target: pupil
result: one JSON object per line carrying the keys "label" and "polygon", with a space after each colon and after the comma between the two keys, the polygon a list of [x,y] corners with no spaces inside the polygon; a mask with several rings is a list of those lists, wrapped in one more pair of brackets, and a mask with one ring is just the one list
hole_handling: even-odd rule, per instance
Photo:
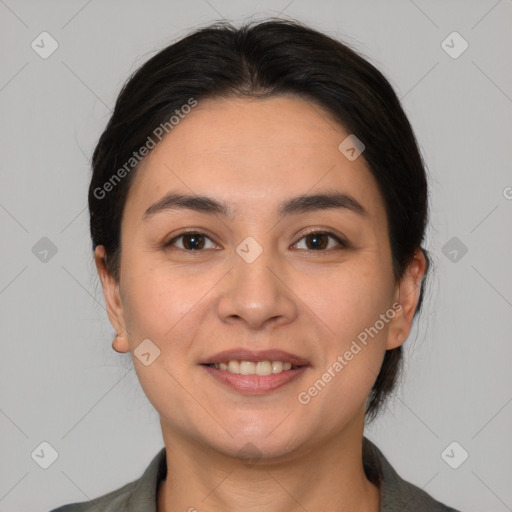
{"label": "pupil", "polygon": [[202,235],[192,234],[194,235],[186,235],[185,238],[186,243],[185,244],[186,247],[194,250],[199,248],[203,246],[200,244]]}
{"label": "pupil", "polygon": [[310,239],[314,248],[318,248],[324,246],[324,245],[322,242],[322,237],[326,237],[325,236],[324,234],[316,234],[310,236]]}

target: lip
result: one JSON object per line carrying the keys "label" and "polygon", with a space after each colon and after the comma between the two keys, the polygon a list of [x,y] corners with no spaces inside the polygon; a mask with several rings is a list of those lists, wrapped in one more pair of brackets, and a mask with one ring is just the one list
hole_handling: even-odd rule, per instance
{"label": "lip", "polygon": [[[239,348],[235,349],[223,351],[204,359],[200,364],[209,374],[219,382],[243,394],[258,395],[264,394],[275,390],[287,384],[300,377],[307,369],[310,365],[309,361],[295,354],[285,351],[276,349],[262,350],[258,351]],[[276,361],[287,362],[297,367],[293,369],[283,371],[279,373],[264,376],[235,374],[228,371],[215,368],[209,365],[230,361],[231,360],[256,362],[261,361]]]}
{"label": "lip", "polygon": [[227,350],[208,357],[199,363],[203,365],[215,364],[232,360],[256,362],[261,361],[277,361],[288,362],[299,367],[309,366],[309,361],[294,354],[281,350],[273,349],[258,351],[239,348],[240,349]]}
{"label": "lip", "polygon": [[264,376],[254,375],[244,375],[231,373],[227,370],[222,370],[203,364],[202,367],[214,378],[219,382],[230,387],[240,393],[251,395],[261,395],[275,390],[289,383],[303,375],[309,365],[301,366],[295,369],[286,370],[276,374],[272,374]]}

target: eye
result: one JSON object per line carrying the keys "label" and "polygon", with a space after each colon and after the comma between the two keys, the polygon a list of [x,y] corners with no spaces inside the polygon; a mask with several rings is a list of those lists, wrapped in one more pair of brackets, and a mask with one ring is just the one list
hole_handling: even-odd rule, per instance
{"label": "eye", "polygon": [[[218,246],[204,233],[196,231],[184,232],[176,236],[166,243],[164,247],[174,247],[188,252],[197,251],[204,249],[216,249]],[[294,246],[300,245],[301,241],[305,239],[305,247],[296,247],[302,250],[323,251],[327,249],[332,249],[337,246],[345,249],[349,245],[339,237],[331,232],[319,231],[313,231],[302,236]]]}
{"label": "eye", "polygon": [[302,239],[306,240],[305,247],[299,247],[299,249],[318,251],[318,250],[333,249],[332,245],[329,240],[334,240],[335,244],[336,244],[342,248],[348,247],[348,244],[346,243],[340,238],[334,234],[329,232],[319,231],[313,231],[303,236],[295,245],[299,244]]}
{"label": "eye", "polygon": [[[187,251],[200,251],[201,249],[216,248],[216,244],[205,234],[200,232],[190,231],[188,232],[184,232],[178,235],[165,244],[166,249],[168,247],[175,246],[179,249]],[[213,247],[207,247],[208,244],[207,241],[210,241]],[[181,243],[177,243],[180,239]]]}

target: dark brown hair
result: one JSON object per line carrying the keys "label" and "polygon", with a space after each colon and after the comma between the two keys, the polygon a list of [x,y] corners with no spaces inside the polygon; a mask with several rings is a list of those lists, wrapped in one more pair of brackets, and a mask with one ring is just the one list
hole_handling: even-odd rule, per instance
{"label": "dark brown hair", "polygon": [[[388,220],[394,278],[398,281],[402,277],[416,249],[422,249],[430,267],[428,252],[422,248],[428,216],[428,197],[426,173],[413,130],[392,87],[380,71],[347,45],[298,22],[272,19],[261,22],[249,23],[237,28],[226,22],[220,22],[197,30],[162,50],[141,66],[126,82],[117,99],[113,113],[93,153],[92,164],[93,172],[89,190],[90,226],[93,250],[99,245],[105,245],[108,270],[116,279],[120,279],[120,226],[127,195],[139,161],[133,156],[154,137],[155,128],[165,123],[185,105],[208,98],[245,97],[267,97],[291,93],[324,107],[349,133],[353,134],[365,144],[364,156],[377,183],[385,203]],[[373,419],[386,397],[395,386],[402,360],[402,346],[387,351],[380,371],[367,402],[367,420]],[[419,311],[423,300],[423,280],[416,315]]]}

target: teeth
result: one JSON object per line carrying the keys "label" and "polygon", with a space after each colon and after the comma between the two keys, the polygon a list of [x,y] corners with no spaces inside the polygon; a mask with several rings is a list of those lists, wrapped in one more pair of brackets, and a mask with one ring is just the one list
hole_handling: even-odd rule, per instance
{"label": "teeth", "polygon": [[231,360],[226,362],[217,363],[213,365],[217,369],[230,371],[230,373],[246,375],[254,375],[265,376],[278,373],[292,369],[292,364],[288,362],[276,361],[270,361],[266,360],[257,362]]}
{"label": "teeth", "polygon": [[227,370],[231,373],[235,373],[238,374],[240,373],[240,363],[237,361],[229,361]]}
{"label": "teeth", "polygon": [[256,373],[256,364],[253,362],[245,361],[241,361],[239,367],[239,373],[242,375],[252,375]]}
{"label": "teeth", "polygon": [[272,372],[272,365],[270,361],[261,361],[255,364],[255,374],[264,376],[266,375],[270,375]]}
{"label": "teeth", "polygon": [[273,361],[272,364],[272,373],[280,373],[284,368],[284,363],[283,363],[279,361]]}

